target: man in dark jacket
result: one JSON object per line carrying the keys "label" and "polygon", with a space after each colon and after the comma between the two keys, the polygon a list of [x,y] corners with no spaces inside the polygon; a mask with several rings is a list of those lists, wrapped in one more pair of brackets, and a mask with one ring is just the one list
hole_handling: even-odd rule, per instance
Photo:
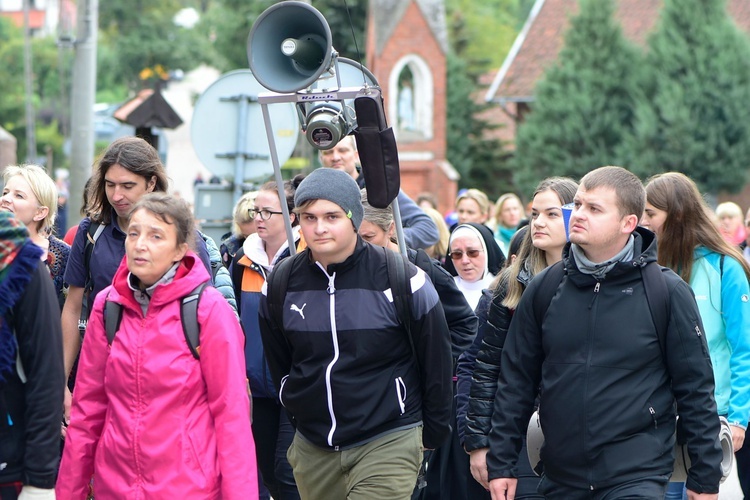
{"label": "man in dark jacket", "polygon": [[639,179],[620,167],[604,167],[588,173],[581,181],[570,222],[570,243],[563,252],[565,274],[546,312],[537,317],[535,298],[549,268],[532,279],[514,315],[502,355],[500,380],[495,401],[487,465],[493,499],[514,498],[516,462],[538,387],[540,391],[540,419],[546,442],[541,451],[545,471],[538,490],[549,499],[663,498],[674,461],[675,407],[679,414],[692,464],[688,473],[687,488],[690,499],[717,499],[721,474],[721,450],[717,440],[720,425],[713,396],[714,387],[711,366],[699,313],[689,286],[667,268],[662,270],[669,293],[670,309],[663,349],[646,297],[641,270],[657,258],[654,234],[637,226],[645,205],[645,192]]}
{"label": "man in dark jacket", "polygon": [[45,264],[41,259],[42,249],[30,242],[27,230],[8,212],[0,212],[0,500],[29,499],[53,499],[59,458],[64,380],[62,349],[62,337],[59,306],[53,284]]}
{"label": "man in dark jacket", "polygon": [[295,195],[295,208],[308,249],[276,266],[268,278],[266,291],[272,298],[279,279],[279,266],[291,266],[280,318],[272,314],[266,294],[260,300],[260,328],[268,365],[281,400],[296,427],[296,434],[287,454],[302,499],[389,498],[408,498],[414,487],[424,448],[437,448],[448,436],[452,394],[451,379],[452,364],[449,332],[437,294],[425,273],[408,263],[408,277],[412,289],[410,335],[399,319],[387,270],[386,249],[364,242],[357,232],[363,216],[359,187],[349,175],[338,170],[323,168],[312,172],[299,186]]}

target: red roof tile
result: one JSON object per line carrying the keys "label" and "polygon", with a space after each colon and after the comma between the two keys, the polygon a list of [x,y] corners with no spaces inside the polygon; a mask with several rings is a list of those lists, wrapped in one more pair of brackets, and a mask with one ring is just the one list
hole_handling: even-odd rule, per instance
{"label": "red roof tile", "polygon": [[[569,24],[570,17],[578,12],[578,0],[536,0],[543,3],[514,57],[512,51],[503,66],[508,66],[504,76],[495,71],[495,79],[502,77],[502,81],[493,83],[497,87],[492,95],[493,100],[526,101],[532,98],[535,84],[549,66],[554,63],[564,43],[564,34]],[[620,22],[625,36],[639,44],[644,44],[648,35],[658,18],[659,11],[663,3],[662,0],[617,0],[617,8],[616,17]],[[750,2],[746,0],[728,0],[728,10],[739,27],[745,31],[750,33]]]}

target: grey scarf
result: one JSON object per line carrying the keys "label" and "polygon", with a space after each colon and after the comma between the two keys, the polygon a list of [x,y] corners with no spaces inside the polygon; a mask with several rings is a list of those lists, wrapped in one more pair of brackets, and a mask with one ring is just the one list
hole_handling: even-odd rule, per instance
{"label": "grey scarf", "polygon": [[134,293],[135,300],[140,304],[144,317],[146,316],[152,293],[157,286],[161,284],[167,284],[173,281],[180,263],[180,261],[178,261],[155,283],[151,286],[141,290],[142,285],[138,277],[129,272],[128,281],[129,286]]}
{"label": "grey scarf", "polygon": [[608,261],[601,263],[595,263],[589,260],[584,254],[583,250],[577,244],[571,244],[571,251],[578,268],[582,273],[591,275],[597,279],[603,279],[608,272],[619,262],[628,261],[633,259],[634,247],[634,236],[631,235],[623,249]]}

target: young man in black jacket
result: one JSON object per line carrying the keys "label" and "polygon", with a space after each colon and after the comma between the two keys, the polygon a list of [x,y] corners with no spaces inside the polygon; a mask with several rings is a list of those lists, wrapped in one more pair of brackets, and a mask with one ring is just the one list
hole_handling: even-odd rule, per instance
{"label": "young man in black jacket", "polygon": [[515,464],[537,392],[540,388],[540,419],[546,442],[541,450],[544,473],[538,490],[548,499],[663,498],[674,461],[675,409],[679,414],[692,464],[686,482],[690,499],[718,499],[722,453],[717,439],[720,425],[713,396],[714,386],[711,366],[699,313],[690,287],[669,269],[661,269],[668,290],[669,314],[665,337],[661,338],[649,308],[656,305],[646,299],[642,270],[657,258],[654,234],[637,226],[645,204],[645,191],[639,179],[620,167],[604,167],[589,173],[581,180],[570,221],[570,243],[563,252],[564,276],[545,313],[535,299],[548,268],[531,281],[514,315],[502,355],[500,380],[494,407],[487,466],[493,500],[515,498]]}
{"label": "young man in black jacket", "polygon": [[42,249],[30,242],[27,229],[7,212],[0,212],[0,500],[28,499],[53,500],[59,458],[64,380],[61,325],[58,300],[46,265],[41,259]]}
{"label": "young man in black jacket", "polygon": [[[280,265],[291,265],[280,320],[271,313],[266,295],[260,299],[260,328],[268,364],[282,402],[296,427],[296,434],[287,454],[302,499],[331,500],[350,498],[408,498],[414,487],[424,448],[437,448],[449,435],[450,427],[452,361],[448,328],[435,290],[424,272],[409,264],[409,280],[412,290],[410,336],[401,322],[394,304],[384,248],[364,242],[357,233],[363,214],[359,188],[354,180],[342,171],[324,168],[314,171],[299,185],[295,197],[296,212],[308,248]],[[268,278],[267,289],[273,297],[279,273],[275,269]]]}

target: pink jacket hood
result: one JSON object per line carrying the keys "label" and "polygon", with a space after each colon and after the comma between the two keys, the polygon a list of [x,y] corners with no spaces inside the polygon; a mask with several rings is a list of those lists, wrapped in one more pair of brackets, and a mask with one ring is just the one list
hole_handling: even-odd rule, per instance
{"label": "pink jacket hood", "polygon": [[[210,277],[200,259],[189,251],[180,265],[173,281],[155,287],[145,317],[128,286],[126,258],[121,264],[111,285],[96,296],[82,348],[68,432],[56,490],[58,499],[85,499],[90,477],[94,476],[94,495],[99,498],[122,498],[237,499],[258,498],[257,471],[244,364],[243,335],[235,316],[222,296],[212,286],[205,289],[199,302],[200,360],[195,359],[190,352],[181,324],[181,299]],[[112,344],[108,346],[104,324],[104,305],[106,299],[122,304],[122,321]]]}

